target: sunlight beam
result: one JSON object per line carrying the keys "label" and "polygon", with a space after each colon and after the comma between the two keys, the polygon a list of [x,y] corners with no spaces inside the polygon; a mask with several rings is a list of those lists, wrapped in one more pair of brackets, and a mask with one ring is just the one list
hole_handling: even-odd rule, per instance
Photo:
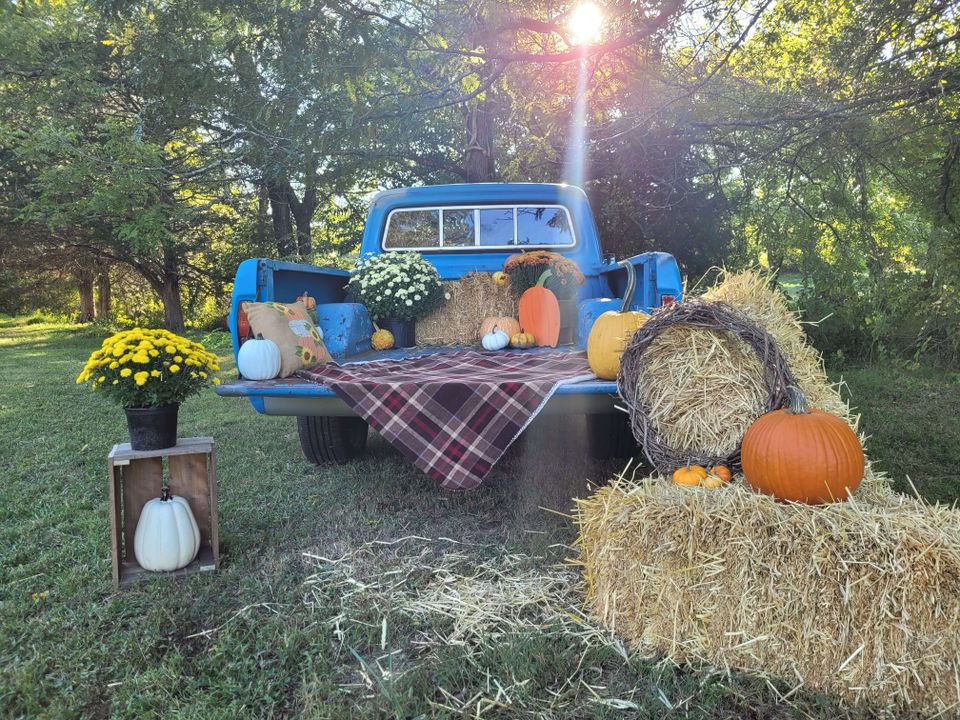
{"label": "sunlight beam", "polygon": [[604,17],[602,12],[598,6],[591,2],[587,2],[579,5],[571,11],[568,21],[568,28],[570,35],[570,41],[577,46],[587,45],[597,42],[600,38]]}

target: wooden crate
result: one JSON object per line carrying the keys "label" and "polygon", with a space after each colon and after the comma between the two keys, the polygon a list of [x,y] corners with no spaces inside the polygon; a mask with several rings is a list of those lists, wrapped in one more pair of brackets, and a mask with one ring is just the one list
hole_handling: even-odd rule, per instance
{"label": "wooden crate", "polygon": [[135,530],[143,507],[148,500],[159,497],[163,486],[167,483],[172,494],[183,497],[188,503],[199,527],[200,546],[197,558],[187,567],[164,575],[180,575],[217,569],[219,557],[216,450],[213,439],[208,437],[180,438],[176,446],[160,450],[146,451],[131,450],[129,443],[115,445],[108,456],[108,466],[114,585],[128,584],[149,573],[137,563],[133,552]]}

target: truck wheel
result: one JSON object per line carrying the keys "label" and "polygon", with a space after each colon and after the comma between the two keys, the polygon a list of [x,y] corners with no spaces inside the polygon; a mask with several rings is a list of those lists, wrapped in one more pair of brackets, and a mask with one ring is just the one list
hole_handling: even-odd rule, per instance
{"label": "truck wheel", "polygon": [[625,412],[618,411],[614,414],[588,415],[587,420],[591,455],[596,458],[628,458],[639,454],[639,447],[634,438],[631,430],[629,417]]}
{"label": "truck wheel", "polygon": [[331,463],[344,464],[364,453],[368,434],[368,425],[361,417],[298,416],[297,420],[299,436],[302,449],[307,460],[317,465]]}

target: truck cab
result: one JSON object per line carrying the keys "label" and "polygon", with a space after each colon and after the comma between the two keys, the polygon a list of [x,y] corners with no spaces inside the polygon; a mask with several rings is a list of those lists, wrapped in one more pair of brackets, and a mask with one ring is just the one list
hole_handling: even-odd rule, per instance
{"label": "truck cab", "polygon": [[[414,187],[380,191],[371,202],[360,246],[361,256],[415,250],[435,266],[442,280],[456,280],[471,272],[496,273],[510,256],[526,250],[551,250],[575,262],[587,281],[578,289],[576,323],[568,344],[559,349],[583,350],[593,321],[603,312],[620,308],[628,283],[627,262],[635,268],[636,286],[631,309],[648,312],[681,299],[682,283],[676,260],[667,253],[649,252],[620,261],[604,253],[587,197],[580,188],[556,184],[494,183]],[[446,351],[451,349],[422,347],[373,353],[368,343],[374,327],[363,306],[348,301],[345,285],[350,275],[344,270],[264,259],[248,259],[237,269],[228,321],[235,353],[246,339],[241,307],[242,301],[292,302],[306,291],[317,300],[317,315],[327,349],[336,362],[345,363],[408,357]],[[293,377],[266,381],[240,379],[219,386],[217,393],[227,397],[247,397],[258,413],[296,416],[304,454],[313,462],[346,462],[363,452],[369,428],[328,388]],[[597,380],[560,387],[543,410],[551,414],[586,414],[600,455],[615,454],[623,446],[632,445],[624,413],[615,410],[616,382]]]}

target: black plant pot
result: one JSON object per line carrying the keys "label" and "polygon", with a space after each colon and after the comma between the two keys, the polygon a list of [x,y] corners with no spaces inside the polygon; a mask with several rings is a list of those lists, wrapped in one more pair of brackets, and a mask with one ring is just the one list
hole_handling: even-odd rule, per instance
{"label": "black plant pot", "polygon": [[560,297],[558,301],[560,308],[560,330],[558,340],[558,345],[565,345],[572,344],[576,327],[577,317],[577,301],[576,297]]}
{"label": "black plant pot", "polygon": [[380,327],[388,331],[393,335],[395,347],[400,348],[407,348],[414,347],[416,343],[416,324],[415,320],[399,320],[389,319],[381,322]]}
{"label": "black plant pot", "polygon": [[131,446],[132,450],[157,450],[174,446],[177,442],[177,421],[179,404],[173,404],[165,406],[136,408],[136,407],[124,408],[127,420]]}

